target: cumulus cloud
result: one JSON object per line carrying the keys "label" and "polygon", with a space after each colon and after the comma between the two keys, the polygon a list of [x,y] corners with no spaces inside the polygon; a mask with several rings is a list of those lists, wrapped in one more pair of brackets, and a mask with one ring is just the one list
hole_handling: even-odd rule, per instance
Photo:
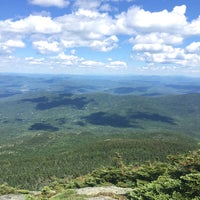
{"label": "cumulus cloud", "polygon": [[4,21],[1,21],[0,24],[0,29],[4,32],[10,32],[22,34],[31,34],[36,33],[49,34],[53,34],[57,33],[61,31],[61,25],[52,20],[50,17],[43,16],[37,15],[31,15],[27,17],[19,20],[14,21],[9,19]]}
{"label": "cumulus cloud", "polygon": [[61,24],[62,24],[63,31],[66,31],[67,33],[82,34],[83,37],[87,37],[85,38],[88,39],[91,37],[97,36],[108,35],[112,34],[115,27],[112,17],[105,13],[100,13],[96,11],[94,11],[83,9],[81,9],[76,12],[72,14],[62,16],[55,19],[55,21]]}
{"label": "cumulus cloud", "polygon": [[5,53],[3,54],[8,53],[12,53],[13,49],[18,48],[24,48],[26,45],[23,41],[19,40],[15,39],[17,40],[9,39],[9,40],[1,42],[0,40],[0,54]]}
{"label": "cumulus cloud", "polygon": [[[171,11],[166,10],[162,10],[158,12],[150,12],[136,6],[131,7],[126,11],[114,15],[109,13],[112,4],[107,0],[80,0],[75,0],[74,5],[77,9],[68,14],[60,16],[54,18],[50,16],[44,16],[40,14],[31,15],[17,20],[9,19],[0,21],[0,54],[7,53],[12,53],[15,48],[26,48],[25,40],[31,42],[33,48],[43,56],[47,56],[42,60],[35,59],[25,60],[31,64],[41,64],[42,62],[46,65],[60,65],[65,67],[80,66],[88,68],[94,67],[109,69],[125,69],[129,67],[126,61],[116,61],[110,60],[107,62],[102,62],[90,59],[85,59],[75,55],[78,47],[82,47],[89,48],[95,51],[108,52],[119,47],[121,48],[127,41],[132,46],[125,49],[129,55],[132,50],[133,57],[152,65],[158,64],[184,66],[188,65],[193,66],[200,66],[200,61],[199,57],[200,51],[200,42],[192,42],[185,47],[184,41],[190,37],[200,35],[200,17],[189,22],[186,17],[186,5],[174,7]],[[55,6],[62,7],[66,6],[70,1],[31,0],[32,4],[43,6]],[[61,52],[70,52],[73,48],[73,53],[68,55]],[[113,4],[123,0],[112,0]]]}
{"label": "cumulus cloud", "polygon": [[60,51],[59,44],[58,42],[54,42],[40,41],[36,41],[32,43],[34,44],[33,45],[35,49],[42,54],[50,53],[55,52],[53,53],[58,52]]}
{"label": "cumulus cloud", "polygon": [[134,0],[75,0],[73,6],[74,8],[79,9],[81,8],[82,9],[101,10],[99,11],[116,11],[119,9],[115,6],[117,6],[117,3],[121,2],[125,3],[127,2],[129,3],[133,1]]}
{"label": "cumulus cloud", "polygon": [[119,69],[126,69],[127,67],[127,63],[123,61],[111,61],[107,63],[97,61],[91,60],[84,60],[86,61],[82,61],[80,66],[83,67],[91,67],[95,69],[102,68],[107,69],[105,68],[110,69],[114,69],[112,70],[116,69],[118,70]]}
{"label": "cumulus cloud", "polygon": [[[133,7],[129,9],[127,13],[122,13],[120,18],[122,30],[127,30],[129,34],[135,35],[129,40],[132,45],[133,54],[140,60],[152,65],[159,64],[178,66],[191,66],[198,67],[200,64],[200,60],[198,56],[200,50],[200,46],[199,42],[194,42],[184,48],[184,39],[187,37],[199,34],[200,29],[198,28],[200,24],[199,18],[192,21],[193,22],[188,22],[185,14],[186,10],[186,6],[185,5],[181,6],[176,6],[171,12],[166,10],[158,12],[152,12],[146,11],[137,7]],[[133,17],[133,21],[129,20],[131,15]]]}
{"label": "cumulus cloud", "polygon": [[95,49],[99,51],[106,52],[110,51],[115,48],[117,47],[118,38],[114,35],[113,36],[109,36],[111,37],[105,39],[102,41],[98,40],[94,40],[91,44],[90,46],[94,49]]}
{"label": "cumulus cloud", "polygon": [[[116,35],[113,35],[114,23],[113,19],[108,14],[95,11],[81,9],[72,14],[62,16],[55,19],[56,22],[62,24],[62,32],[57,36],[62,39],[61,40],[62,44],[67,48],[82,47],[89,47],[95,50],[99,51],[103,51],[105,52],[110,51],[117,46],[118,39]],[[76,24],[76,26],[73,25]]]}
{"label": "cumulus cloud", "polygon": [[141,43],[152,44],[156,43],[157,44],[168,44],[173,45],[182,44],[183,40],[184,40],[183,36],[182,36],[178,34],[177,35],[164,32],[160,33],[156,32],[150,32],[152,33],[144,34],[137,34],[135,38],[131,38],[130,41],[132,43],[137,43],[135,44]]}
{"label": "cumulus cloud", "polygon": [[192,42],[192,43],[187,46],[186,45],[186,50],[191,53],[200,53],[200,42]]}
{"label": "cumulus cloud", "polygon": [[194,20],[185,27],[184,33],[188,35],[200,35],[200,15],[198,18]]}
{"label": "cumulus cloud", "polygon": [[11,39],[5,42],[5,44],[6,46],[11,47],[16,47],[21,48],[25,47],[25,43],[20,40],[13,40]]}
{"label": "cumulus cloud", "polygon": [[106,3],[104,4],[102,4],[99,9],[101,11],[108,12],[114,10],[116,10],[112,8],[110,4]]}
{"label": "cumulus cloud", "polygon": [[102,69],[105,70],[112,70],[127,69],[127,63],[123,61],[117,60],[110,60],[107,62],[93,60],[89,60],[79,56],[70,54],[65,54],[64,52],[60,52],[58,56],[52,57],[51,56],[51,60],[52,66],[54,66],[56,62],[58,66],[63,67],[68,67],[68,70],[71,70],[75,68],[79,70],[89,69],[94,70],[94,72]]}
{"label": "cumulus cloud", "polygon": [[[168,48],[165,49],[165,50],[161,48],[160,50],[156,52],[156,51],[153,52],[151,48],[151,51],[144,51],[140,56],[139,54],[140,59],[148,63],[153,64],[165,64],[177,66],[184,66],[188,67],[190,66],[199,67],[200,62],[200,58],[198,53],[197,52],[198,50],[189,45],[188,44],[188,48],[181,49],[183,48],[178,48],[170,47],[168,52]],[[187,51],[190,50],[191,52]]]}
{"label": "cumulus cloud", "polygon": [[101,4],[101,1],[99,0],[76,0],[74,4],[74,7],[78,8],[79,10],[79,8],[86,9],[94,9],[98,8]]}
{"label": "cumulus cloud", "polygon": [[170,12],[166,10],[165,10],[158,12],[150,12],[135,6],[131,7],[127,12],[120,13],[117,17],[117,25],[120,30],[124,33],[128,33],[131,34],[136,32],[134,31],[138,31],[143,33],[148,32],[163,32],[163,31],[175,33],[180,31],[187,23],[187,20],[185,14],[186,8],[185,4],[181,6],[177,6]]}
{"label": "cumulus cloud", "polygon": [[150,52],[171,52],[173,51],[173,47],[168,45],[164,45],[157,43],[153,43],[155,44],[137,44],[133,46],[133,50],[135,51]]}
{"label": "cumulus cloud", "polygon": [[62,8],[68,6],[70,2],[67,0],[29,0],[29,1],[31,4],[40,6],[45,7],[49,7],[53,6]]}
{"label": "cumulus cloud", "polygon": [[43,58],[38,58],[30,57],[26,57],[25,60],[26,61],[30,64],[33,65],[38,65],[43,64],[43,63],[45,59]]}
{"label": "cumulus cloud", "polygon": [[84,59],[79,57],[75,55],[67,55],[63,52],[62,51],[59,55],[54,58],[58,64],[59,61],[61,63],[59,64],[70,66],[75,66],[79,65],[82,60],[84,60]]}
{"label": "cumulus cloud", "polygon": [[123,69],[127,68],[127,63],[123,61],[111,61],[104,67],[115,69]]}
{"label": "cumulus cloud", "polygon": [[83,67],[91,67],[96,68],[103,67],[106,65],[102,62],[100,62],[92,60],[85,60],[87,61],[82,61],[80,66]]}

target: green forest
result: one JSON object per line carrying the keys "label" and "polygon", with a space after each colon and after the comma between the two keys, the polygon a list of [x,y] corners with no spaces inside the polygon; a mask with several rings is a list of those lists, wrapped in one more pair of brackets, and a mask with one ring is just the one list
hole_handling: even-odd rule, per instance
{"label": "green forest", "polygon": [[[129,199],[198,199],[197,191],[190,194],[189,178],[198,186],[199,176],[198,176],[200,127],[199,121],[200,117],[200,101],[199,86],[200,80],[194,78],[150,77],[144,80],[144,77],[115,78],[111,77],[104,78],[100,77],[66,77],[62,76],[56,77],[48,76],[34,77],[1,75],[0,86],[5,89],[0,92],[0,194],[17,192],[26,193],[30,191],[43,191],[41,199],[50,198],[48,191],[57,190],[56,194],[67,197],[61,192],[72,192],[71,196],[76,195],[73,191],[65,191],[66,189],[109,184],[113,184],[118,186],[134,188],[133,192],[123,197]],[[164,183],[169,184],[169,188],[165,190],[161,187]],[[173,180],[177,180],[172,185]]]}
{"label": "green forest", "polygon": [[86,198],[77,194],[73,189],[85,187],[90,187],[106,185],[116,185],[116,186],[132,188],[132,190],[123,196],[115,196],[116,199],[145,200],[159,200],[163,199],[168,200],[196,200],[200,199],[200,149],[195,151],[190,151],[184,154],[170,155],[167,158],[166,162],[154,161],[149,161],[142,164],[138,164],[128,165],[124,163],[123,159],[119,153],[116,152],[112,160],[113,162],[112,166],[108,167],[102,167],[94,170],[90,173],[76,178],[67,178],[59,179],[54,177],[50,183],[42,188],[40,193],[36,195],[31,194],[28,190],[23,190],[18,188],[14,188],[6,184],[0,185],[0,194],[18,193],[27,194],[27,200],[34,200],[55,199],[59,200],[66,199],[82,200]]}
{"label": "green forest", "polygon": [[[112,159],[116,152],[119,152],[123,156],[125,164],[142,163],[148,160],[157,160],[164,161],[167,155],[179,152],[185,152],[189,150],[198,148],[197,141],[186,136],[171,134],[165,134],[161,133],[144,135],[139,135],[137,136],[129,134],[103,135],[99,135],[87,133],[83,133],[78,135],[70,134],[72,135],[38,134],[30,138],[29,136],[25,137],[23,141],[18,141],[12,146],[8,146],[4,147],[6,154],[0,155],[0,163],[1,185],[5,182],[12,186],[19,186],[26,189],[37,190],[50,181],[52,177],[66,177],[71,176],[76,177],[90,172],[96,168],[103,166],[112,166]],[[10,153],[14,150],[16,153]]]}

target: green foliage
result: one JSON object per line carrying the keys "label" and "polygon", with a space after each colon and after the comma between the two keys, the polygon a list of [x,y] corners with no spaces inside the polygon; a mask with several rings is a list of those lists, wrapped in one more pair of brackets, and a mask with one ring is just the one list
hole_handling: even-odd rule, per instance
{"label": "green foliage", "polygon": [[[194,86],[185,85],[188,79],[182,79],[150,77],[136,77],[116,78],[84,77],[55,77],[43,76],[39,77],[9,76],[1,75],[0,87],[4,89],[0,93],[0,185],[6,182],[11,186],[16,187],[37,190],[50,183],[55,176],[59,178],[68,177],[76,177],[89,173],[98,168],[105,167],[97,177],[89,177],[83,182],[77,180],[68,183],[68,187],[79,187],[109,182],[124,186],[129,185],[142,185],[157,178],[163,171],[163,167],[150,166],[156,160],[165,162],[167,154],[183,153],[187,151],[197,149],[197,140],[192,137],[199,138],[200,125],[199,120],[200,107],[199,100],[200,94],[189,94],[198,90],[199,80],[192,79],[188,82]],[[198,161],[196,157],[191,161],[190,156],[181,164],[172,159],[171,162],[177,162],[170,171],[171,178],[181,177],[192,171],[199,171]],[[135,170],[138,163],[143,164],[149,160],[148,173],[145,166],[140,166],[140,171]],[[126,171],[127,165],[134,165],[134,171],[132,168]],[[123,158],[123,163],[119,156],[114,154],[118,151]],[[27,89],[22,92],[23,86]],[[106,171],[110,168],[110,174]],[[178,171],[175,165],[179,166]]]}
{"label": "green foliage", "polygon": [[[180,153],[197,148],[197,142],[191,138],[177,134],[161,133],[136,134],[127,132],[128,133],[114,134],[93,134],[89,132],[83,132],[79,134],[49,133],[40,133],[20,137],[11,143],[3,146],[0,150],[2,153],[0,156],[0,173],[1,177],[0,184],[6,182],[10,185],[33,190],[39,189],[50,182],[54,176],[59,178],[68,177],[75,177],[86,174],[102,166],[110,166],[118,167],[131,164],[144,163],[148,160],[152,162],[156,160],[162,161],[166,160],[166,155],[171,154]],[[120,151],[120,156],[115,153]],[[138,177],[143,176],[138,173]],[[148,174],[146,174],[146,179],[148,179]],[[123,163],[121,157],[123,157]]]}
{"label": "green foliage", "polygon": [[187,194],[188,194],[193,197],[195,197],[200,196],[200,172],[196,173],[193,173],[187,174],[184,176],[182,176],[180,177],[183,183],[183,190],[185,190]]}
{"label": "green foliage", "polygon": [[12,194],[17,192],[17,189],[10,186],[6,183],[5,183],[1,185],[0,186],[0,195],[8,194]]}
{"label": "green foliage", "polygon": [[191,200],[189,199],[195,200],[200,199],[200,173],[199,169],[200,163],[200,151],[194,151],[187,154],[174,156],[169,156],[169,163],[165,167],[165,173],[152,181],[149,181],[144,184],[134,188],[132,192],[129,193],[128,197],[133,200],[160,199],[179,200]]}
{"label": "green foliage", "polygon": [[113,158],[114,166],[116,166],[118,168],[124,168],[125,166],[122,159],[121,155],[117,152],[116,152]]}
{"label": "green foliage", "polygon": [[20,194],[29,194],[29,191],[28,190],[24,190],[12,187],[6,183],[5,183],[1,185],[0,186],[0,195],[11,194],[19,193]]}
{"label": "green foliage", "polygon": [[[90,187],[102,185],[115,185],[123,187],[129,187],[134,189],[132,191],[127,193],[126,197],[131,200],[199,200],[200,198],[200,173],[199,169],[200,163],[200,150],[194,151],[184,154],[178,154],[173,156],[169,156],[168,162],[146,162],[146,164],[138,165],[121,165],[123,162],[122,157],[116,152],[114,160],[117,158],[120,164],[112,167],[105,167],[95,170],[91,173],[84,176],[77,177],[76,179],[57,179],[49,185],[49,190],[58,191],[62,193],[70,188]],[[187,162],[190,160],[192,162]]]}
{"label": "green foliage", "polygon": [[[77,195],[75,191],[70,189],[107,185],[115,185],[117,186],[133,188],[132,191],[127,193],[126,197],[131,200],[200,200],[200,150],[195,151],[190,151],[189,153],[179,154],[172,156],[168,156],[168,162],[162,162],[157,161],[151,162],[147,162],[144,164],[130,165],[126,165],[119,153],[116,153],[113,159],[115,166],[111,167],[102,167],[93,171],[92,173],[74,178],[68,178],[62,179],[54,178],[52,182],[47,186],[43,187],[40,194],[37,196],[29,196],[28,199],[32,200],[36,199],[38,200],[51,199],[56,200],[69,199],[80,200],[84,199],[85,196]],[[5,184],[0,186],[0,194],[17,193],[20,191]]]}
{"label": "green foliage", "polygon": [[73,190],[67,190],[63,192],[58,194],[58,195],[55,196],[50,199],[52,200],[84,200],[85,198],[85,196],[83,195],[77,195],[75,191]]}

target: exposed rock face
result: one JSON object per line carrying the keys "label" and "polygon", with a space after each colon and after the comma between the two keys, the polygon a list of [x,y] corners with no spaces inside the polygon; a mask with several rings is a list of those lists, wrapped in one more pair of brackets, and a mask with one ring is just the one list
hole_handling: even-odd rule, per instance
{"label": "exposed rock face", "polygon": [[129,191],[133,190],[130,188],[124,188],[113,186],[103,186],[101,187],[88,187],[84,188],[76,189],[77,194],[93,195],[96,195],[104,193],[109,193],[123,195]]}
{"label": "exposed rock face", "polygon": [[19,194],[10,194],[6,195],[0,196],[0,200],[25,200],[25,195]]}
{"label": "exposed rock face", "polygon": [[117,198],[112,198],[112,196],[121,195],[123,195],[132,190],[131,188],[124,188],[113,186],[106,186],[102,187],[88,187],[84,188],[76,189],[77,194],[80,194],[90,196],[86,199],[89,200],[113,200]]}
{"label": "exposed rock face", "polygon": [[[124,188],[113,186],[104,186],[100,187],[88,187],[84,188],[76,189],[76,193],[79,195],[84,195],[88,196],[84,199],[89,200],[116,200],[116,199],[120,200],[124,200],[126,199],[123,195],[132,190],[131,188]],[[4,195],[0,196],[0,200],[24,200],[26,199],[26,195],[20,194],[7,194],[9,195]],[[35,195],[39,194],[36,192],[31,193],[34,195]]]}
{"label": "exposed rock face", "polygon": [[117,200],[115,199],[110,197],[104,196],[100,195],[102,196],[88,198],[85,200]]}

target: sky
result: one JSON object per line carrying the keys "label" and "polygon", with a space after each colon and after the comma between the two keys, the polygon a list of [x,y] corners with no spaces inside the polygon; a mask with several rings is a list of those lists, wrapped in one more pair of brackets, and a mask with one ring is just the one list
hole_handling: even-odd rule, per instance
{"label": "sky", "polygon": [[174,75],[195,76],[200,77],[200,7],[199,0],[93,0],[0,0],[0,73],[32,73],[61,74],[130,75]]}

